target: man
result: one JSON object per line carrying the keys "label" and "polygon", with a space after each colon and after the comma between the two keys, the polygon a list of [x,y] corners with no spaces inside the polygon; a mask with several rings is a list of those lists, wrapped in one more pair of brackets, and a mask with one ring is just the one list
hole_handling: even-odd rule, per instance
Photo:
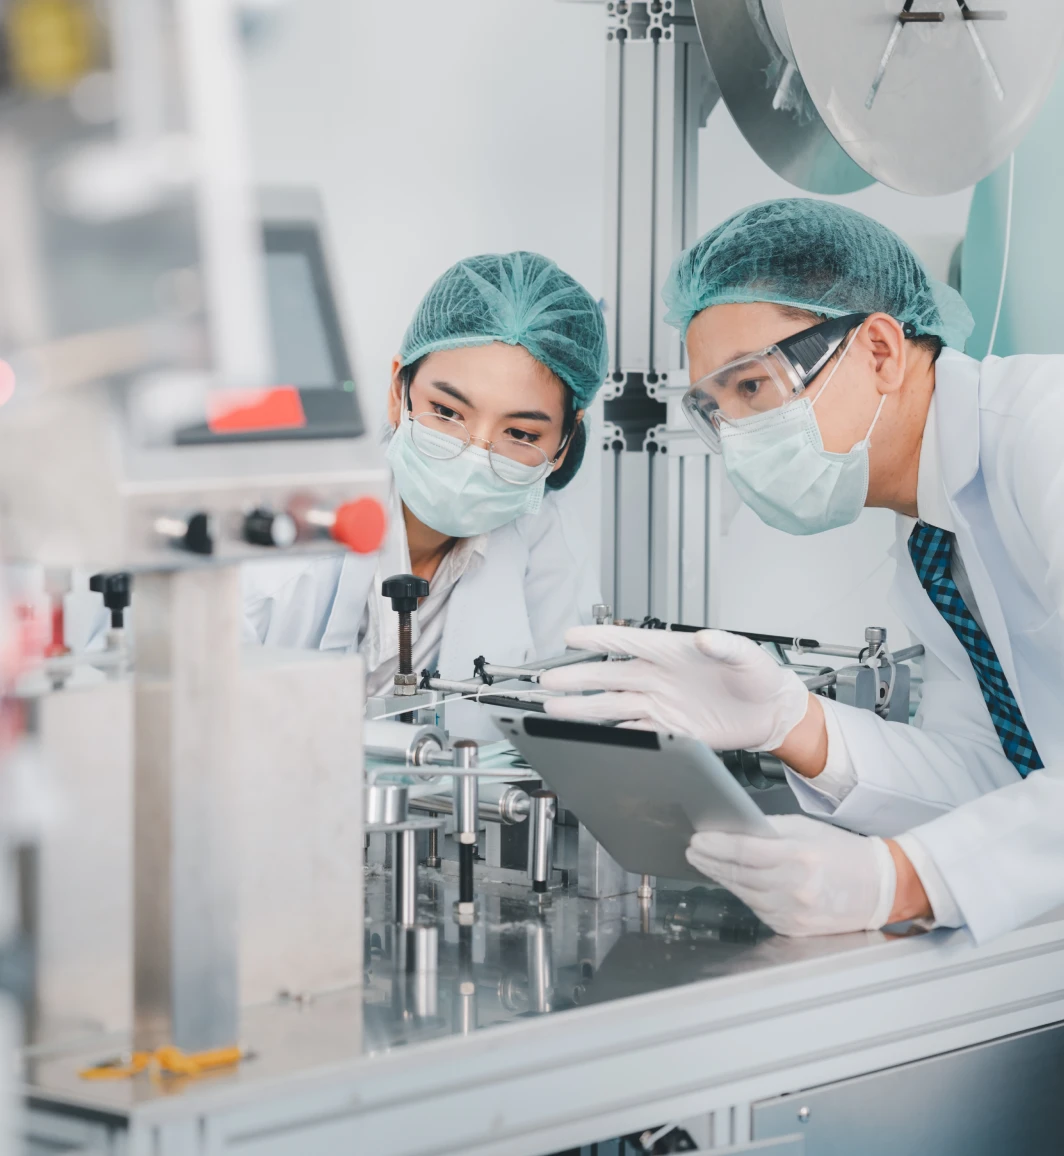
{"label": "man", "polygon": [[[835,204],[802,199],[771,202],[742,211],[705,236],[675,262],[665,291],[670,320],[685,334],[693,384],[684,404],[689,420],[723,461],[740,495],[769,525],[801,535],[853,522],[865,505],[893,508],[899,516],[893,603],[925,650],[923,701],[913,727],[809,695],[800,680],[747,640],[715,630],[685,636],[605,627],[570,630],[568,645],[636,656],[632,661],[563,668],[542,677],[545,689],[607,692],[551,701],[549,714],[689,732],[714,747],[771,750],[783,760],[802,808],[836,826],[794,815],[774,820],[780,839],[699,833],[687,851],[691,863],[735,892],[778,932],[800,934],[850,931],[916,917],[968,929],[982,941],[1064,903],[1064,451],[1064,356],[969,359],[959,352],[973,322],[959,295],[932,280],[904,242],[877,222]],[[802,598],[798,584],[782,584],[781,597]]]}

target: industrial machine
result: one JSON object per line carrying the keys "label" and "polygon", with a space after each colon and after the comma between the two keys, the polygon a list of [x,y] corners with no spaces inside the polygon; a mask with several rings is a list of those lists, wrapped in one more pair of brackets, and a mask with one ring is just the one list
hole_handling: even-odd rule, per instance
{"label": "industrial machine", "polygon": [[[571,651],[514,667],[481,656],[465,680],[412,669],[409,620],[425,590],[416,575],[387,575],[382,592],[400,617],[400,662],[392,691],[365,704],[358,656],[240,650],[237,564],[380,544],[385,475],[361,419],[318,206],[293,189],[254,194],[244,166],[233,27],[218,0],[112,0],[89,41],[50,70],[23,54],[0,108],[0,180],[10,212],[0,231],[1,351],[18,385],[0,414],[0,491],[5,556],[47,566],[47,589],[58,600],[74,567],[90,572],[110,616],[105,648],[66,654],[61,613],[49,615],[25,715],[61,808],[36,841],[24,930],[36,954],[25,1004],[20,1135],[28,1153],[382,1153],[545,1154],[567,1149],[776,1153],[1058,1151],[1064,912],[978,947],[966,933],[912,927],[802,941],[776,937],[720,886],[629,874],[589,832],[541,768],[448,726],[449,699],[492,714],[543,711],[542,671],[601,657]],[[610,482],[604,622],[683,631],[713,620],[713,537],[720,501],[710,458],[678,419],[686,372],[677,336],[661,324],[657,292],[672,255],[692,236],[696,129],[721,93],[760,155],[804,187],[836,192],[879,177],[923,193],[975,179],[1018,139],[1049,83],[1064,21],[1047,3],[980,24],[966,4],[886,14],[880,43],[856,17],[793,0],[609,0],[604,4],[610,90],[611,379],[605,445]],[[890,649],[885,631],[871,626],[861,642],[751,635],[819,692],[906,724],[918,696],[920,647]],[[732,750],[719,755],[746,792],[769,814],[795,805],[772,756]],[[825,75],[852,34],[845,106],[824,98]],[[839,126],[865,107],[885,147],[867,152]],[[910,74],[934,34],[951,53],[922,87]],[[926,141],[947,127],[964,146],[927,160]],[[989,100],[997,128],[982,146],[976,128]],[[954,82],[969,99],[939,100],[939,85]],[[1035,37],[1039,48],[1023,71],[1017,49]],[[839,29],[819,52],[815,30]]]}

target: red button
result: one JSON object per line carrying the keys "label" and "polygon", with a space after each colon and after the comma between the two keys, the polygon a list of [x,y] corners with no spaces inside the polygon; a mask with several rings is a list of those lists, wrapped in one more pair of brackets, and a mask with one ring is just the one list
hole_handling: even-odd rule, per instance
{"label": "red button", "polygon": [[384,508],[376,498],[367,496],[343,504],[335,511],[335,519],[331,532],[333,538],[354,552],[362,554],[371,553],[379,549],[383,542],[387,527],[387,518]]}

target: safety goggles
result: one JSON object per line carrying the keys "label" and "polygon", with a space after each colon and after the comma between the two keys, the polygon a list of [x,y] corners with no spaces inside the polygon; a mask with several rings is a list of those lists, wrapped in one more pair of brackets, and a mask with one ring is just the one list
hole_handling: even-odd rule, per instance
{"label": "safety goggles", "polygon": [[721,427],[777,409],[798,397],[818,375],[849,333],[871,315],[863,311],[827,320],[802,331],[758,352],[745,355],[728,363],[693,383],[683,399],[682,407],[692,427],[715,453],[721,452]]}

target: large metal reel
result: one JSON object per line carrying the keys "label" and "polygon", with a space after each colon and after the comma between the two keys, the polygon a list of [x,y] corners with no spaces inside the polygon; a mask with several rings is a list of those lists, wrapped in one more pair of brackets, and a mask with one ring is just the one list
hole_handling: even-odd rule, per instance
{"label": "large metal reel", "polygon": [[1015,149],[1049,94],[1064,48],[1064,5],[1057,0],[911,0],[902,24],[903,0],[693,0],[701,39],[729,110],[752,147],[779,174],[799,187],[818,193],[841,193],[864,186],[871,177],[909,194],[938,195],[969,187],[991,172]]}
{"label": "large metal reel", "polygon": [[958,0],[915,0],[913,14],[942,14],[942,21],[903,24],[869,109],[871,88],[897,24],[901,0],[780,0],[787,34],[809,93],[828,128],[851,157],[882,183],[911,194],[937,195],[969,187],[995,169],[1019,144],[1051,90],[1064,46],[1064,5],[1058,0],[969,0],[969,15],[1000,18],[965,19]]}
{"label": "large metal reel", "polygon": [[801,75],[787,75],[789,61],[756,0],[693,0],[693,8],[701,41],[724,100],[736,124],[756,153],[780,176],[800,188],[819,194],[846,194],[871,184],[874,179],[853,161],[835,140],[804,88]]}

